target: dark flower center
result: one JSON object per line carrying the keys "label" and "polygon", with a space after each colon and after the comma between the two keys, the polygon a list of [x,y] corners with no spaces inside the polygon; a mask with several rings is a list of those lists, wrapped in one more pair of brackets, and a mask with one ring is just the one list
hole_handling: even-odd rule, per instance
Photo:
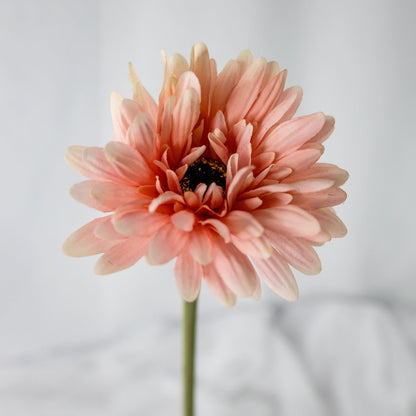
{"label": "dark flower center", "polygon": [[208,186],[214,182],[223,189],[225,193],[226,177],[226,168],[224,164],[217,160],[213,160],[201,157],[189,166],[184,176],[180,182],[181,188],[183,192],[196,190],[197,184],[204,183]]}

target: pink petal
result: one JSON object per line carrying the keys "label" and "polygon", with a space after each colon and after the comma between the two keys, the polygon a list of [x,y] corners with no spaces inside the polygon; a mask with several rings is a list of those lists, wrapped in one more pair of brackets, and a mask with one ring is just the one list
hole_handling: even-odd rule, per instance
{"label": "pink petal", "polygon": [[348,178],[348,172],[332,164],[328,164],[320,163],[302,171],[296,172],[284,179],[284,183],[291,183],[309,179],[328,179],[334,181],[334,186],[340,186],[344,184]]}
{"label": "pink petal", "polygon": [[320,232],[320,223],[310,214],[297,206],[291,205],[282,205],[284,206],[279,206],[272,209],[266,209],[258,210],[253,212],[257,220],[267,229],[287,235],[292,236],[311,236]]}
{"label": "pink petal", "polygon": [[212,150],[219,158],[225,165],[227,164],[229,157],[228,149],[220,139],[218,135],[223,134],[220,130],[217,130],[213,132],[215,133],[209,133],[208,136],[210,146]]}
{"label": "pink petal", "polygon": [[149,206],[149,212],[155,212],[158,208],[160,206],[166,204],[170,204],[174,202],[179,202],[183,203],[185,202],[182,196],[178,194],[171,191],[168,191],[160,195],[155,199],[153,200]]}
{"label": "pink petal", "polygon": [[201,87],[200,82],[198,78],[193,71],[185,71],[180,77],[176,86],[175,97],[177,102],[187,89],[192,88],[198,93],[199,100],[201,100]]}
{"label": "pink petal", "polygon": [[253,56],[250,50],[246,49],[239,54],[236,60],[236,61],[239,65],[240,70],[241,74],[245,73],[253,62]]}
{"label": "pink petal", "polygon": [[109,210],[113,211],[120,206],[126,203],[139,199],[137,188],[127,185],[116,184],[109,182],[101,182],[103,183],[98,183],[91,188],[91,196],[100,204],[106,206]]}
{"label": "pink petal", "polygon": [[320,146],[314,145],[314,147],[310,146],[307,148],[303,148],[299,149],[288,155],[281,158],[276,162],[276,166],[289,168],[293,171],[301,171],[311,167],[315,162],[319,160],[324,150],[323,146],[319,145]]}
{"label": "pink petal", "polygon": [[[227,201],[230,209],[237,198],[239,193],[245,189],[243,187],[246,182],[247,176],[251,173],[252,169],[251,165],[241,169],[236,173],[228,187],[227,192]],[[228,175],[228,170],[227,173]]]}
{"label": "pink petal", "polygon": [[201,112],[205,117],[208,113],[210,88],[213,81],[211,78],[211,67],[209,55],[208,50],[205,44],[200,42],[192,47],[191,54],[191,59],[190,66],[191,70],[195,73],[198,78],[201,85]]}
{"label": "pink petal", "polygon": [[247,256],[243,254],[231,244],[221,244],[217,251],[212,263],[226,284],[237,296],[248,297],[255,291],[257,284],[257,275]]}
{"label": "pink petal", "polygon": [[172,223],[179,229],[188,232],[192,231],[195,221],[195,215],[190,211],[185,210],[181,210],[172,215],[171,218]]}
{"label": "pink petal", "polygon": [[181,194],[182,192],[179,180],[176,174],[176,173],[169,169],[166,172],[166,176],[168,188],[171,191],[176,193]]}
{"label": "pink petal", "polygon": [[239,155],[236,153],[232,154],[231,154],[228,160],[227,166],[226,179],[226,188],[230,188],[229,187],[232,181],[238,170],[238,161]]}
{"label": "pink petal", "polygon": [[290,120],[296,112],[301,102],[303,93],[301,87],[291,87],[284,91],[280,97],[275,107],[265,117],[261,123],[256,133],[254,140],[254,144],[257,145],[261,142],[267,132],[274,126],[287,120]]}
{"label": "pink petal", "polygon": [[229,289],[212,263],[203,267],[203,276],[206,283],[209,289],[214,296],[222,306],[231,307],[235,305],[236,301],[236,297],[234,293]]}
{"label": "pink petal", "polygon": [[285,155],[300,147],[314,136],[321,129],[325,122],[325,115],[322,113],[317,113],[298,117],[280,124],[272,130],[269,133],[263,141],[262,144],[266,150],[271,150],[277,152],[281,155]]}
{"label": "pink petal", "polygon": [[73,198],[77,201],[102,212],[108,212],[114,210],[107,206],[100,203],[94,198],[92,197],[91,193],[91,189],[95,186],[102,182],[96,181],[88,180],[76,184],[71,187],[69,192],[72,198]]}
{"label": "pink petal", "polygon": [[114,138],[116,141],[125,142],[127,141],[126,136],[127,131],[130,126],[133,122],[138,112],[143,110],[139,104],[132,100],[124,99],[120,94],[116,93],[112,93],[111,98],[111,112],[113,120],[114,128]]}
{"label": "pink petal", "polygon": [[237,201],[234,205],[234,210],[250,211],[254,210],[262,205],[263,203],[262,199],[261,199],[257,197],[253,197],[255,198],[250,198]]}
{"label": "pink petal", "polygon": [[98,238],[105,240],[122,240],[126,238],[124,235],[122,235],[115,230],[112,219],[112,216],[108,216],[106,220],[102,222],[95,228],[94,233]]}
{"label": "pink petal", "polygon": [[141,154],[126,144],[118,142],[110,142],[105,146],[104,151],[108,160],[117,172],[128,181],[133,184],[154,184],[154,174]]}
{"label": "pink petal", "polygon": [[[280,69],[279,64],[275,61],[268,61],[267,64],[265,75],[263,80],[262,89],[263,89],[268,85],[270,81],[278,75],[279,75]],[[285,69],[284,71],[280,71],[283,72],[287,72]]]}
{"label": "pink petal", "polygon": [[315,192],[330,188],[330,187],[334,185],[334,181],[330,179],[318,178],[314,179],[307,179],[298,181],[293,184],[295,186],[296,192],[303,193]]}
{"label": "pink petal", "polygon": [[184,199],[188,207],[194,210],[196,210],[201,204],[201,202],[196,194],[192,191],[186,191],[184,194]]}
{"label": "pink petal", "polygon": [[124,205],[117,209],[113,216],[113,223],[116,230],[120,233],[127,236],[149,236],[154,234],[163,226],[169,222],[169,216],[158,213],[149,213],[148,211],[138,210],[142,209],[136,204],[133,203]]}
{"label": "pink petal", "polygon": [[[74,145],[76,146],[71,146],[67,148],[64,158],[68,166],[75,170],[77,172],[86,177],[97,179],[97,175],[93,174],[95,173],[88,168],[83,160],[83,153],[87,147],[83,146]],[[99,176],[100,180],[102,178]]]}
{"label": "pink petal", "polygon": [[261,259],[269,258],[272,253],[272,247],[269,240],[264,236],[257,237],[249,239],[242,239],[231,235],[231,241],[237,249],[248,256],[255,258],[263,258]]}
{"label": "pink petal", "polygon": [[325,118],[325,122],[323,126],[319,132],[309,141],[312,143],[323,143],[330,136],[334,129],[335,121],[335,119],[331,116],[326,116]]}
{"label": "pink petal", "polygon": [[158,126],[158,131],[161,130],[160,136],[160,140],[161,144],[165,144],[170,143],[170,141],[172,130],[172,123],[173,113],[175,106],[175,96],[171,96],[167,101],[164,107],[159,107],[164,110],[160,118],[161,122]]}
{"label": "pink petal", "polygon": [[218,75],[214,89],[213,93],[212,102],[212,106],[211,110],[214,115],[219,111],[223,111],[227,100],[232,90],[236,84],[238,80],[239,76],[239,67],[236,61],[230,60],[223,69]]}
{"label": "pink petal", "polygon": [[241,194],[240,198],[246,198],[259,197],[272,193],[278,193],[292,191],[296,189],[295,185],[289,184],[277,183],[273,183],[273,184],[261,186],[250,190]]}
{"label": "pink petal", "polygon": [[183,299],[188,302],[193,302],[198,296],[200,291],[202,275],[202,268],[200,264],[195,261],[189,253],[185,252],[177,258],[174,269],[174,273],[178,291]]}
{"label": "pink petal", "polygon": [[216,209],[223,205],[224,200],[223,197],[223,192],[222,187],[221,187],[214,182],[209,185],[209,186],[203,198],[203,204],[205,204],[209,205],[212,209]]}
{"label": "pink petal", "polygon": [[190,253],[197,262],[203,265],[207,265],[213,260],[214,256],[214,245],[213,241],[212,232],[206,227],[198,227],[192,234],[189,249]]}
{"label": "pink petal", "polygon": [[236,138],[236,143],[237,147],[236,151],[239,155],[239,168],[251,165],[251,139],[253,131],[253,126],[250,124],[246,124],[245,120],[241,120],[243,121],[234,126],[232,130],[235,134]]}
{"label": "pink petal", "polygon": [[209,218],[209,219],[201,221],[201,225],[208,225],[212,227],[223,239],[226,243],[230,242],[230,232],[227,226],[221,221],[214,218]]}
{"label": "pink petal", "polygon": [[232,235],[234,235],[241,239],[249,239],[261,236],[263,234],[264,230],[263,226],[249,213],[243,211],[233,210],[225,217],[224,217],[223,221],[229,229]]}
{"label": "pink petal", "polygon": [[147,249],[149,241],[148,238],[137,237],[135,238],[130,238],[115,245],[104,253],[97,261],[94,268],[94,272],[99,275],[104,275],[114,273],[125,269],[135,264],[145,253]]}
{"label": "pink petal", "polygon": [[270,80],[267,84],[262,90],[258,97],[252,106],[247,114],[246,119],[250,121],[258,121],[263,119],[266,114],[275,106],[277,101],[283,90],[287,75],[287,71],[284,70]]}
{"label": "pink petal", "polygon": [[262,170],[271,165],[275,160],[276,156],[275,152],[263,152],[258,155],[252,158],[252,164],[256,167],[256,171]]}
{"label": "pink petal", "polygon": [[185,165],[185,164],[189,165],[196,161],[205,151],[206,150],[206,146],[204,145],[201,146],[192,148],[188,155],[183,158],[181,162],[181,164]]}
{"label": "pink petal", "polygon": [[347,233],[347,229],[344,223],[341,221],[332,208],[323,208],[313,211],[312,213],[319,221],[323,229],[329,233],[332,237],[337,238],[344,237]]}
{"label": "pink petal", "polygon": [[267,63],[264,58],[258,58],[246,71],[230,94],[226,106],[226,117],[230,126],[232,126],[244,117],[257,97],[262,83],[266,68]]}
{"label": "pink petal", "polygon": [[81,257],[95,255],[104,252],[113,246],[116,243],[113,241],[103,240],[96,237],[94,233],[95,228],[108,219],[110,217],[108,216],[96,219],[88,223],[70,235],[63,244],[62,250],[65,255],[72,257]]}
{"label": "pink petal", "polygon": [[293,274],[288,265],[278,253],[275,249],[270,258],[265,260],[253,259],[255,265],[259,271],[263,279],[270,288],[281,297],[289,301],[297,300],[299,293],[297,285]]}
{"label": "pink petal", "polygon": [[143,112],[139,112],[127,132],[127,140],[130,147],[136,150],[145,157],[148,162],[151,164],[156,157],[157,152],[157,148],[155,128],[155,122],[149,114]]}
{"label": "pink petal", "polygon": [[171,140],[173,149],[177,157],[181,156],[182,152],[189,142],[190,136],[199,116],[199,112],[200,98],[198,93],[195,89],[191,88],[186,90],[177,103],[173,111]]}
{"label": "pink petal", "polygon": [[151,96],[148,92],[143,86],[134,69],[132,63],[129,63],[129,77],[133,91],[133,98],[135,102],[137,102],[144,111],[150,115],[153,120],[157,120],[158,113],[158,109],[157,105]]}
{"label": "pink petal", "polygon": [[122,177],[118,173],[109,162],[105,156],[104,149],[97,147],[86,147],[82,155],[84,166],[93,174],[89,176],[91,179],[112,181],[113,182],[122,184],[129,183],[129,181]]}
{"label": "pink petal", "polygon": [[172,224],[167,224],[160,229],[151,241],[147,255],[147,262],[152,265],[163,264],[168,262],[178,255],[189,241],[189,233],[178,229]]}
{"label": "pink petal", "polygon": [[293,195],[293,203],[302,208],[310,210],[329,207],[335,206],[340,204],[345,201],[347,196],[345,192],[341,189],[336,187],[330,187],[330,188],[317,192],[312,192],[307,194],[303,194],[297,193]]}
{"label": "pink petal", "polygon": [[226,124],[225,117],[222,111],[217,111],[215,115],[211,121],[210,130],[210,131],[214,131],[217,129],[224,133],[228,130]]}
{"label": "pink petal", "polygon": [[321,263],[317,254],[309,242],[300,238],[286,237],[270,231],[268,234],[274,246],[288,263],[289,263],[298,270],[307,275],[312,275],[320,273],[321,269]]}

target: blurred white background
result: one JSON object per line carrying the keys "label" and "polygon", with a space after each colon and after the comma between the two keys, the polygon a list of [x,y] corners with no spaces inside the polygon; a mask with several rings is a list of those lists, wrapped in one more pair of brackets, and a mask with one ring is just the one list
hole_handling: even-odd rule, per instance
{"label": "blurred white background", "polygon": [[244,49],[278,62],[289,71],[287,85],[302,85],[305,97],[297,114],[321,111],[336,116],[336,130],[328,142],[323,160],[347,169],[351,176],[345,187],[349,197],[337,211],[349,228],[348,236],[318,249],[324,269],[317,277],[297,276],[301,294],[298,303],[286,303],[265,288],[260,302],[241,300],[231,311],[217,304],[204,286],[199,304],[197,415],[282,416],[416,415],[416,301],[415,140],[416,9],[414,1],[327,0],[187,1],[39,0],[35,2],[2,0],[0,18],[0,106],[3,155],[0,166],[2,180],[0,314],[0,414],[7,416],[180,415],[180,325],[181,305],[172,274],[173,264],[154,268],[142,261],[127,271],[103,278],[92,274],[94,259],[70,259],[61,254],[61,243],[73,231],[96,216],[96,212],[69,199],[68,188],[82,178],[66,166],[62,158],[66,147],[72,144],[101,146],[113,138],[108,96],[113,89],[130,96],[126,62],[132,61],[144,85],[157,98],[163,76],[159,50],[188,56],[193,43],[204,41],[220,67]]}

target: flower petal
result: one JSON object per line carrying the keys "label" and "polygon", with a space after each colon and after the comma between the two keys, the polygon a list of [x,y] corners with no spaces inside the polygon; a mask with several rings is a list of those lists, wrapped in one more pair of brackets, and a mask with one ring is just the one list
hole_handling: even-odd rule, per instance
{"label": "flower petal", "polygon": [[263,234],[264,230],[263,226],[255,219],[253,215],[245,211],[233,210],[225,217],[224,217],[223,221],[227,226],[232,234],[236,236],[241,239],[249,239],[261,236]]}
{"label": "flower petal", "polygon": [[151,213],[146,210],[145,212],[133,203],[124,205],[117,209],[113,216],[113,221],[115,229],[120,233],[127,236],[149,236],[155,233],[163,226],[169,222],[169,216],[158,213]]}
{"label": "flower petal", "polygon": [[139,198],[137,187],[133,187],[128,185],[115,184],[110,182],[102,182],[98,183],[91,188],[91,196],[100,204],[107,207],[112,211],[116,209],[120,206],[129,202],[140,199]]}
{"label": "flower petal", "polygon": [[215,268],[212,263],[206,266],[203,266],[203,277],[209,289],[214,296],[222,306],[231,307],[235,305],[236,301],[236,296],[231,290],[224,282],[216,268]]}
{"label": "flower petal", "polygon": [[294,236],[312,236],[320,232],[320,225],[316,218],[304,210],[294,205],[284,205],[268,209],[263,209],[252,212],[258,221],[267,229],[287,235]]}
{"label": "flower petal", "polygon": [[320,223],[322,228],[331,235],[331,237],[337,238],[344,237],[347,233],[347,229],[345,225],[336,214],[332,208],[323,208],[311,212],[317,218]]}
{"label": "flower petal", "polygon": [[237,296],[248,297],[255,291],[257,284],[257,275],[247,256],[243,254],[231,244],[221,244],[217,249],[216,254],[212,263],[226,284]]}
{"label": "flower petal", "polygon": [[230,60],[223,69],[218,75],[215,85],[213,93],[212,102],[211,108],[212,114],[217,114],[218,111],[223,111],[227,100],[232,90],[236,84],[238,80],[239,76],[239,66],[237,62],[233,60]]}
{"label": "flower petal", "polygon": [[62,250],[65,255],[72,257],[80,257],[89,256],[105,252],[115,244],[114,241],[103,240],[96,237],[94,233],[95,228],[108,219],[110,216],[106,216],[94,220],[88,223],[70,235],[63,244]]}
{"label": "flower petal", "polygon": [[253,259],[255,265],[259,271],[263,279],[270,288],[281,297],[289,301],[297,300],[299,293],[297,284],[292,272],[288,265],[278,253],[275,249],[270,258],[265,260]]}
{"label": "flower petal", "polygon": [[187,145],[190,144],[189,140],[194,126],[198,119],[199,115],[200,97],[197,91],[192,88],[188,88],[183,94],[176,105],[173,111],[172,124],[172,132],[171,137],[172,147],[175,151],[175,155],[178,159],[181,156],[182,152]]}
{"label": "flower petal", "polygon": [[263,119],[266,114],[276,105],[277,101],[283,90],[287,75],[287,71],[284,70],[270,80],[263,89],[255,101],[247,114],[246,119],[249,121],[258,121]]}
{"label": "flower petal", "polygon": [[215,253],[214,249],[214,245],[212,233],[207,227],[202,226],[195,229],[191,236],[190,245],[189,247],[190,253],[196,261],[202,265],[206,265],[212,262]]}
{"label": "flower petal", "polygon": [[108,250],[99,258],[94,267],[94,273],[100,275],[106,275],[120,271],[132,266],[144,255],[147,249],[149,241],[149,238],[143,237],[138,237],[134,238],[130,238],[115,245]]}
{"label": "flower petal", "polygon": [[185,252],[177,258],[174,269],[174,273],[178,291],[183,299],[188,302],[193,302],[198,296],[200,291],[202,275],[202,266],[194,260],[188,252]]}
{"label": "flower petal", "polygon": [[125,143],[117,142],[109,142],[104,149],[105,155],[115,170],[124,178],[130,183],[134,185],[139,184],[141,185],[146,184],[154,184],[154,174],[149,167],[141,154]]}
{"label": "flower petal", "polygon": [[178,229],[172,224],[167,224],[161,228],[154,237],[151,242],[149,248],[146,258],[149,264],[154,265],[167,263],[180,253],[189,240],[189,233]]}
{"label": "flower petal", "polygon": [[256,258],[269,258],[272,252],[272,246],[267,238],[263,234],[262,236],[249,239],[242,239],[231,235],[231,241],[237,249],[248,256]]}
{"label": "flower petal", "polygon": [[258,58],[249,67],[230,94],[226,106],[226,118],[230,126],[231,126],[243,119],[246,114],[257,97],[261,86],[267,65],[267,61],[263,58]]}
{"label": "flower petal", "polygon": [[177,193],[170,191],[166,191],[168,192],[163,193],[153,200],[149,206],[149,212],[155,212],[159,206],[175,202],[179,202],[183,203],[185,202],[182,196],[177,194]]}
{"label": "flower petal", "polygon": [[153,120],[157,120],[158,112],[158,107],[157,105],[149,93],[143,86],[134,69],[132,63],[129,63],[129,77],[133,91],[133,98],[135,102],[137,102],[144,111],[150,115]]}
{"label": "flower petal", "polygon": [[257,146],[263,139],[266,133],[274,126],[287,120],[290,120],[296,112],[301,102],[303,93],[301,87],[291,87],[284,91],[280,97],[276,106],[264,118],[259,127],[252,143]]}
{"label": "flower petal", "polygon": [[318,192],[311,192],[306,194],[296,193],[293,196],[293,203],[298,206],[305,209],[310,210],[329,207],[335,206],[340,204],[345,201],[347,196],[345,192],[341,189],[337,187],[331,187]]}
{"label": "flower petal", "polygon": [[98,238],[105,240],[122,240],[126,238],[125,236],[117,232],[114,227],[112,219],[112,216],[108,216],[106,220],[102,222],[95,228],[94,233]]}
{"label": "flower petal", "polygon": [[309,242],[300,238],[288,237],[271,232],[267,233],[275,247],[286,261],[298,270],[305,274],[312,275],[320,273],[321,269],[321,263],[317,254]]}
{"label": "flower petal", "polygon": [[143,112],[139,112],[132,123],[127,132],[127,141],[130,146],[144,156],[149,163],[152,163],[156,156],[157,152],[157,148],[155,128],[155,122],[149,114]]}
{"label": "flower petal", "polygon": [[111,112],[113,120],[114,128],[114,139],[117,141],[127,143],[126,134],[128,129],[133,122],[136,116],[139,111],[143,111],[142,107],[136,102],[132,100],[123,98],[123,96],[115,91],[111,95]]}
{"label": "flower petal", "polygon": [[283,182],[288,183],[299,182],[297,181],[312,179],[328,179],[334,181],[334,186],[338,187],[344,184],[348,178],[348,172],[340,168],[335,165],[323,163],[319,163],[309,168],[292,174],[283,180]]}
{"label": "flower petal", "polygon": [[90,207],[98,210],[102,212],[108,212],[113,210],[112,208],[100,203],[94,198],[92,197],[91,192],[92,188],[103,182],[88,180],[73,185],[70,189],[70,193],[71,197],[77,201]]}
{"label": "flower petal", "polygon": [[261,144],[267,151],[271,150],[283,155],[287,155],[300,147],[313,137],[321,129],[325,122],[325,115],[322,113],[317,113],[305,116],[301,116],[278,125],[269,132]]}
{"label": "flower petal", "polygon": [[191,52],[191,56],[190,69],[195,73],[198,78],[201,85],[201,112],[205,117],[208,113],[209,97],[211,82],[210,60],[207,46],[204,43],[200,42],[193,46]]}
{"label": "flower petal", "polygon": [[185,210],[181,210],[172,215],[171,218],[172,223],[179,229],[188,232],[192,231],[195,221],[195,215],[190,211]]}

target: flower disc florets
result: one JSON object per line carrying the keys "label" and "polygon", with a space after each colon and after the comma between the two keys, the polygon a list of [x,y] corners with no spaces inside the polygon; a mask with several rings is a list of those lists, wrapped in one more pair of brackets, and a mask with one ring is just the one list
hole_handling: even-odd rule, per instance
{"label": "flower disc florets", "polygon": [[222,162],[201,157],[190,165],[185,173],[184,177],[180,181],[181,188],[183,193],[190,191],[195,191],[196,187],[201,183],[205,184],[209,187],[213,183],[221,187],[223,193],[225,192],[226,176],[226,167]]}

